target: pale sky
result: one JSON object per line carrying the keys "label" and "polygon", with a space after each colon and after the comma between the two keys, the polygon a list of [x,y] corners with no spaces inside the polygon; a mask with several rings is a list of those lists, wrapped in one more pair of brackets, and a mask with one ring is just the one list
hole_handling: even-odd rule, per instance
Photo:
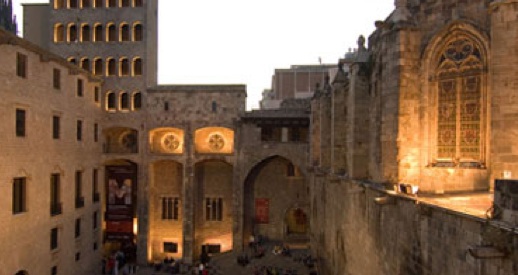
{"label": "pale sky", "polygon": [[[257,108],[263,90],[271,87],[271,78],[276,68],[287,68],[291,65],[318,64],[320,56],[322,63],[336,64],[350,48],[355,48],[358,36],[362,34],[367,38],[374,30],[374,21],[385,19],[393,9],[395,0],[220,0],[159,0],[159,58],[158,79],[159,84],[246,84],[248,96],[247,101],[247,109]],[[48,3],[48,0],[12,0],[19,25],[23,25],[21,3]]]}

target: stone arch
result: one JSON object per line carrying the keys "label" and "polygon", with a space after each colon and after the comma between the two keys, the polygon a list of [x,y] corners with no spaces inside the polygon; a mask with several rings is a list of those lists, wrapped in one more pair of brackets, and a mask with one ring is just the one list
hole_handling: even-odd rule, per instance
{"label": "stone arch", "polygon": [[[485,166],[488,152],[488,109],[489,77],[488,73],[489,56],[489,47],[487,35],[481,32],[468,22],[457,21],[450,24],[435,34],[422,54],[423,62],[423,87],[425,94],[423,104],[428,110],[426,120],[423,124],[428,126],[430,135],[427,140],[429,150],[427,165],[446,165],[454,167],[466,165]],[[460,116],[464,117],[461,122]]]}
{"label": "stone arch", "polygon": [[119,95],[119,100],[120,104],[119,109],[122,111],[129,111],[130,109],[130,98],[128,92],[122,91],[121,91]]}
{"label": "stone arch", "polygon": [[281,240],[286,238],[286,215],[287,211],[295,206],[301,207],[308,204],[306,180],[299,166],[291,160],[279,155],[273,155],[264,158],[253,165],[249,170],[244,181],[243,194],[243,209],[244,213],[243,228],[243,241],[246,242],[251,234],[258,235],[264,235],[272,239]]}
{"label": "stone arch", "polygon": [[78,38],[78,35],[77,28],[76,24],[72,23],[69,23],[67,27],[67,41],[70,42],[76,42]]}
{"label": "stone arch", "polygon": [[108,154],[133,154],[138,152],[139,131],[135,129],[127,127],[110,127],[112,128],[103,129],[104,142],[103,146],[104,148],[104,152]]}
{"label": "stone arch", "polygon": [[184,142],[185,134],[183,129],[171,127],[153,128],[149,133],[149,148],[152,153],[167,154],[182,154],[184,150]]}
{"label": "stone arch", "polygon": [[88,71],[90,71],[90,61],[88,57],[83,57],[82,59],[81,57],[80,63],[80,67],[85,70]]}

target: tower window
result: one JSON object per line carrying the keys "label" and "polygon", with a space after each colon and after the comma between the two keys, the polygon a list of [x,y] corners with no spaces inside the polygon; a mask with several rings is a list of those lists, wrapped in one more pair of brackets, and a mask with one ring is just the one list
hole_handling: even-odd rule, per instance
{"label": "tower window", "polygon": [[106,95],[106,106],[107,110],[115,110],[116,106],[116,102],[115,93],[111,92],[108,92]]}
{"label": "tower window", "polygon": [[115,76],[116,74],[116,63],[114,59],[113,58],[109,58],[107,61],[107,76]]}
{"label": "tower window", "polygon": [[113,23],[109,23],[107,27],[107,33],[106,37],[108,42],[113,42],[117,40],[117,36],[116,27]]}
{"label": "tower window", "polygon": [[26,179],[25,177],[21,177],[19,178],[14,178],[13,182],[12,203],[12,208],[13,214],[15,214],[22,213],[27,211],[26,206],[26,202],[27,197],[26,194]]}
{"label": "tower window", "polygon": [[138,76],[142,75],[142,59],[140,58],[135,58],[133,61],[133,74],[134,76]]}
{"label": "tower window", "polygon": [[138,23],[135,23],[133,29],[133,41],[142,41],[143,39],[143,29],[142,24]]}
{"label": "tower window", "polygon": [[93,40],[94,42],[98,42],[103,41],[103,38],[102,25],[98,23],[94,26]]}
{"label": "tower window", "polygon": [[91,37],[90,30],[90,26],[87,24],[83,24],[81,27],[81,41],[84,42],[89,42],[90,40],[90,35]]}
{"label": "tower window", "polygon": [[127,92],[122,92],[120,96],[120,109],[123,110],[129,110],[129,96]]}
{"label": "tower window", "polygon": [[101,58],[95,58],[94,61],[93,71],[94,75],[99,76],[101,76],[103,71],[103,67],[102,60]]}
{"label": "tower window", "polygon": [[121,58],[119,64],[120,62],[119,67],[120,70],[119,75],[122,76],[128,76],[129,74],[130,69],[129,66],[129,62],[127,58]]}
{"label": "tower window", "polygon": [[78,37],[77,36],[77,29],[76,25],[72,23],[68,25],[68,42],[76,42]]}
{"label": "tower window", "polygon": [[64,28],[63,24],[58,24],[60,23],[56,24],[55,23],[54,30],[54,42],[64,42]]}
{"label": "tower window", "polygon": [[17,76],[24,78],[27,78],[27,71],[28,63],[27,56],[23,54],[19,53],[17,53],[17,61],[16,66]]}
{"label": "tower window", "polygon": [[141,109],[142,103],[142,96],[140,92],[135,92],[133,96],[133,110],[137,110]]}

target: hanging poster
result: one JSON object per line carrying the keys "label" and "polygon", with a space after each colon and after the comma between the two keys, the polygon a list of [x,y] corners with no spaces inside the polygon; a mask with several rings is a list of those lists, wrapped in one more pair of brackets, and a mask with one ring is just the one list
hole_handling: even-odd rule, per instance
{"label": "hanging poster", "polygon": [[106,211],[105,215],[106,227],[106,238],[110,240],[133,239],[133,221],[135,210],[135,203],[136,177],[137,173],[135,165],[129,165],[125,166],[106,166]]}
{"label": "hanging poster", "polygon": [[256,223],[262,224],[266,224],[269,223],[269,199],[265,198],[257,198],[255,201],[255,219]]}

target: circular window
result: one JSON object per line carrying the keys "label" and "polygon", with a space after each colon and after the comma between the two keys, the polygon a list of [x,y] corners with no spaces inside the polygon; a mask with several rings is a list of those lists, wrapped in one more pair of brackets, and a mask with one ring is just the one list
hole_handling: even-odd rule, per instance
{"label": "circular window", "polygon": [[180,146],[180,142],[179,138],[175,135],[170,133],[163,135],[161,142],[162,147],[165,151],[172,152],[176,151],[179,147]]}
{"label": "circular window", "polygon": [[213,134],[209,136],[209,142],[208,140],[209,146],[213,151],[219,151],[224,148],[225,142],[225,141],[223,137],[219,134]]}

